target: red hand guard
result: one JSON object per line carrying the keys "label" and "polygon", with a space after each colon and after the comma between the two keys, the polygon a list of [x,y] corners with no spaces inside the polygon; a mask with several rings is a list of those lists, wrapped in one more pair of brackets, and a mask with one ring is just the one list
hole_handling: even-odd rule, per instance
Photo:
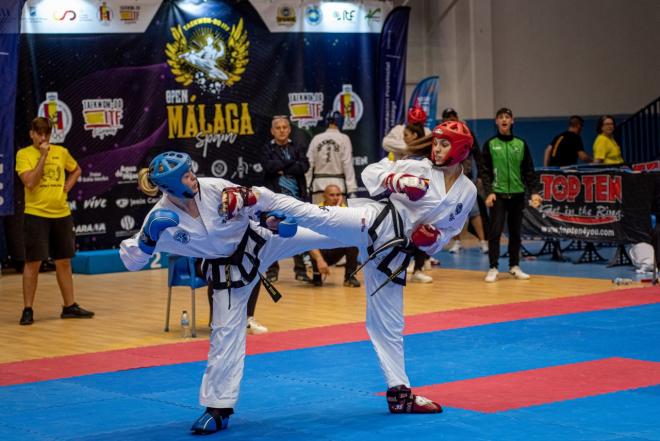
{"label": "red hand guard", "polygon": [[418,247],[427,247],[433,245],[441,234],[441,232],[433,226],[424,224],[416,227],[412,232],[411,239],[414,245]]}
{"label": "red hand guard", "polygon": [[383,186],[392,192],[403,193],[412,201],[416,201],[422,198],[428,189],[428,180],[410,174],[402,173],[391,173],[384,179]]}

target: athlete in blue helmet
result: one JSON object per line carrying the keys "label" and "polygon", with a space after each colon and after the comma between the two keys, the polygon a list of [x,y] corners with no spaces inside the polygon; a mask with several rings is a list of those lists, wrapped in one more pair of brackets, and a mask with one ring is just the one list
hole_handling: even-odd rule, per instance
{"label": "athlete in blue helmet", "polygon": [[260,273],[266,270],[272,262],[315,248],[335,248],[340,245],[338,241],[299,227],[294,237],[284,238],[281,227],[278,235],[243,216],[237,216],[238,222],[227,222],[218,214],[223,189],[236,186],[229,181],[213,178],[197,178],[193,172],[191,159],[187,154],[178,152],[165,152],[154,158],[148,169],[141,170],[139,174],[140,186],[145,193],[155,196],[160,189],[164,194],[147,216],[139,233],[121,243],[120,254],[122,261],[129,270],[139,270],[147,264],[152,254],[157,251],[204,259],[202,269],[207,279],[213,286],[213,311],[208,362],[202,381],[199,397],[200,404],[207,409],[191,428],[195,434],[206,434],[225,429],[238,399],[239,387],[243,372],[246,340],[247,314],[247,303],[253,288],[258,282]]}

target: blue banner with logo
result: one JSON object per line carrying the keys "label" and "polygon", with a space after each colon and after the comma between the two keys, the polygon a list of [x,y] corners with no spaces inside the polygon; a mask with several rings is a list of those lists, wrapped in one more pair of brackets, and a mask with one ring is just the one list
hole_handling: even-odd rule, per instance
{"label": "blue banner with logo", "polygon": [[[324,130],[323,115],[334,110],[343,113],[342,131],[352,139],[356,172],[379,157],[378,59],[379,39],[386,15],[392,10],[391,2],[368,0],[358,3],[345,2],[233,1],[88,0],[72,3],[28,0],[23,11],[18,115],[48,116],[55,124],[51,143],[67,146],[82,168],[82,177],[69,195],[80,249],[109,248],[136,232],[147,210],[158,200],[141,194],[136,188],[137,174],[157,154],[166,150],[187,151],[192,157],[197,175],[224,178],[243,185],[261,184],[263,178],[261,162],[265,144],[271,140],[271,123],[273,115],[288,115],[293,127],[291,138],[306,148],[312,136]],[[17,122],[16,135],[21,147],[28,144],[29,117]]]}
{"label": "blue banner with logo", "polygon": [[4,110],[0,114],[0,169],[0,216],[13,214],[14,208],[13,198],[14,156],[14,130],[19,52],[20,20],[24,0],[6,0],[0,6],[0,91],[0,108]]}
{"label": "blue banner with logo", "polygon": [[410,98],[409,107],[417,106],[423,108],[427,115],[426,127],[432,129],[436,123],[436,117],[437,99],[439,88],[439,76],[432,76],[424,79],[417,84]]}
{"label": "blue banner with logo", "polygon": [[394,125],[404,123],[406,114],[405,101],[405,77],[408,22],[410,7],[397,7],[388,16],[383,27],[380,40],[379,67],[380,91],[380,121],[378,134],[381,141]]}

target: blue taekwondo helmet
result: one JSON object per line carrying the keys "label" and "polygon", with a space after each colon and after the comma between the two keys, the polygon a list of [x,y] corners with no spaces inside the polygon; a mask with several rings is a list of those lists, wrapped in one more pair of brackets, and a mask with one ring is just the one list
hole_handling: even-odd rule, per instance
{"label": "blue taekwondo helmet", "polygon": [[189,154],[171,151],[159,154],[151,162],[149,168],[149,179],[163,191],[179,198],[194,198],[192,190],[181,182],[183,175],[192,169],[192,161]]}

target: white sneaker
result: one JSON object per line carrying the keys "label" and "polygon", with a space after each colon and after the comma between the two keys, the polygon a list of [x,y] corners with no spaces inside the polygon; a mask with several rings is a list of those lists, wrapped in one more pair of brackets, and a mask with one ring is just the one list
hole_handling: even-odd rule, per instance
{"label": "white sneaker", "polygon": [[489,249],[488,245],[488,241],[484,240],[483,239],[480,243],[481,252],[484,254],[488,254]]}
{"label": "white sneaker", "polygon": [[411,277],[411,282],[422,283],[429,283],[433,282],[433,278],[430,276],[425,274],[421,271],[415,271]]}
{"label": "white sneaker", "polygon": [[430,261],[430,259],[426,259],[424,263],[423,268],[424,271],[428,271],[432,270],[432,265]]}
{"label": "white sneaker", "polygon": [[261,334],[266,333],[268,332],[268,328],[261,324],[253,317],[248,317],[247,323],[247,327],[248,333],[253,334]]}
{"label": "white sneaker", "polygon": [[452,245],[449,249],[448,252],[454,254],[454,253],[458,253],[462,248],[461,241],[459,240],[455,240]]}
{"label": "white sneaker", "polygon": [[486,282],[491,283],[496,282],[499,272],[496,268],[490,268],[484,280]]}
{"label": "white sneaker", "polygon": [[429,263],[433,266],[438,266],[440,265],[440,261],[437,259],[433,257],[430,257],[428,260]]}
{"label": "white sneaker", "polygon": [[525,280],[530,279],[530,275],[523,272],[520,267],[516,265],[511,268],[510,267],[509,273],[515,277],[517,279],[521,280]]}
{"label": "white sneaker", "polygon": [[411,261],[407,268],[407,272],[410,274],[412,274],[414,271],[414,261]]}

